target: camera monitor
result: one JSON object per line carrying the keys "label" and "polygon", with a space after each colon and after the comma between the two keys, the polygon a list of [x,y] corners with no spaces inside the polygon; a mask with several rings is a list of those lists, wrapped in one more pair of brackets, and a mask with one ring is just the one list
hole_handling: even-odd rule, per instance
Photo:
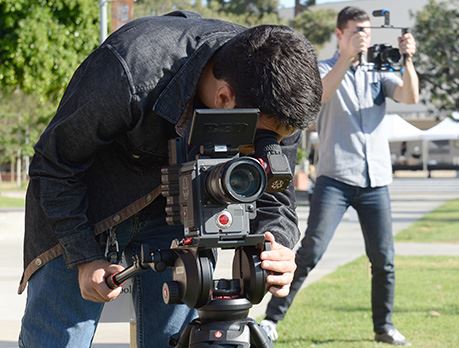
{"label": "camera monitor", "polygon": [[259,113],[259,109],[196,109],[192,122],[190,135],[188,141],[188,145],[204,145],[208,144],[217,145],[225,145],[233,148],[242,145],[252,144],[254,137]]}

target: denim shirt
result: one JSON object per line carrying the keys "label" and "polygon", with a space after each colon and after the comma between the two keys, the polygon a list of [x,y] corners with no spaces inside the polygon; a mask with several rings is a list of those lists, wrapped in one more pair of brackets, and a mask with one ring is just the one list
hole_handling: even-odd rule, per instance
{"label": "denim shirt", "polygon": [[[165,199],[159,195],[160,168],[168,163],[168,140],[177,136],[175,127],[192,102],[202,70],[214,53],[227,41],[245,28],[231,23],[203,18],[191,12],[177,11],[161,17],[146,17],[132,21],[115,32],[80,65],[72,77],[55,115],[35,146],[35,153],[30,166],[30,183],[27,191],[24,251],[24,272],[19,289],[20,294],[34,272],[54,258],[63,254],[68,267],[104,257],[97,234],[127,219],[148,205],[160,215],[164,215]],[[257,203],[257,219],[252,222],[253,233],[272,232],[281,244],[292,248],[299,237],[293,187],[284,193],[263,195]],[[281,144],[293,169],[299,135],[295,133]]]}

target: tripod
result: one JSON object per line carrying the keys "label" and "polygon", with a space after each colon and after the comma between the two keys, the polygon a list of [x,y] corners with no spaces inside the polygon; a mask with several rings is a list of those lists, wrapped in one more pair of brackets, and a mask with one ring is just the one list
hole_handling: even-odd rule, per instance
{"label": "tripod", "polygon": [[[233,279],[213,279],[213,263],[214,256],[211,248],[199,247],[199,238],[193,239],[189,238],[179,242],[175,240],[170,249],[164,250],[150,251],[146,245],[142,245],[141,253],[133,259],[133,264],[121,272],[107,278],[107,283],[110,288],[115,288],[131,277],[150,268],[159,272],[164,271],[168,266],[173,268],[173,280],[163,284],[162,294],[164,302],[168,304],[183,303],[198,310],[198,317],[188,324],[183,331],[170,338],[170,346],[182,348],[226,347],[245,348],[273,348],[272,342],[254,320],[247,317],[252,304],[260,303],[266,292],[266,272],[261,267],[260,252],[269,249],[270,245],[262,241],[256,245],[242,246],[236,247],[232,266],[233,270]],[[249,236],[258,239],[263,236]]]}

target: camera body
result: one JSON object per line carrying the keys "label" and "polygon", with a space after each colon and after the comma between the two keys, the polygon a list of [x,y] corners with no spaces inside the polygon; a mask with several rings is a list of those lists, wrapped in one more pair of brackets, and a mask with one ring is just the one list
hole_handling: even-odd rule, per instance
{"label": "camera body", "polygon": [[394,48],[390,45],[386,44],[376,44],[369,47],[367,53],[367,59],[368,63],[372,63],[374,65],[374,69],[380,71],[391,71],[400,70],[399,65],[402,57],[398,48]]}
{"label": "camera body", "polygon": [[[254,219],[256,206],[255,201],[264,191],[266,186],[266,175],[260,163],[252,158],[229,159],[215,158],[207,158],[185,163],[179,168],[179,197],[180,221],[184,226],[184,237],[200,237],[200,245],[220,247],[226,246],[234,247],[236,242],[243,242],[250,231],[250,219]],[[249,177],[252,181],[247,187],[235,188],[236,180],[242,180]],[[232,199],[231,194],[236,197],[240,196],[243,200]]]}
{"label": "camera body", "polygon": [[254,148],[253,144],[259,112],[258,109],[198,109],[194,112],[187,144],[183,138],[172,139],[169,144],[170,165],[162,169],[161,184],[162,193],[166,198],[166,220],[168,224],[183,224],[185,240],[191,245],[207,248],[235,248],[240,246],[257,245],[262,241],[263,236],[250,234],[250,221],[256,217],[256,200],[266,191],[272,192],[282,191],[290,184],[292,176],[287,158],[281,151],[274,134],[267,133],[262,137],[261,158],[241,154],[240,148]]}

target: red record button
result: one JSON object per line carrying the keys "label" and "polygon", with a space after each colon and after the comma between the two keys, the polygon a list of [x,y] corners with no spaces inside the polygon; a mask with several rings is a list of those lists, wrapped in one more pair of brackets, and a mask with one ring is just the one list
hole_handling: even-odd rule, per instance
{"label": "red record button", "polygon": [[227,211],[222,211],[217,217],[217,222],[216,220],[217,225],[221,228],[227,228],[231,225],[232,221],[232,217],[230,213]]}
{"label": "red record button", "polygon": [[223,214],[218,217],[219,221],[220,224],[222,225],[226,225],[228,224],[230,219],[228,219],[230,218],[226,215]]}

